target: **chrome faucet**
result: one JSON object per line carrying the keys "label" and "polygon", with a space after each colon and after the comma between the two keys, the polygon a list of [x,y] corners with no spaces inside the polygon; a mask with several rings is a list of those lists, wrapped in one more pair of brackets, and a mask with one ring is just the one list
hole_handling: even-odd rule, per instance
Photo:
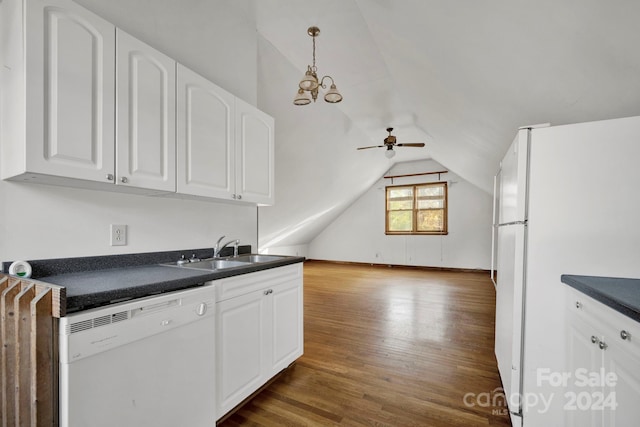
{"label": "chrome faucet", "polygon": [[220,246],[220,242],[227,236],[223,236],[218,239],[218,240],[215,245],[213,251],[213,257],[215,258],[219,258],[220,252],[225,248],[231,244],[233,244],[234,250],[234,257],[238,257],[238,251],[239,239],[233,239],[221,245]]}

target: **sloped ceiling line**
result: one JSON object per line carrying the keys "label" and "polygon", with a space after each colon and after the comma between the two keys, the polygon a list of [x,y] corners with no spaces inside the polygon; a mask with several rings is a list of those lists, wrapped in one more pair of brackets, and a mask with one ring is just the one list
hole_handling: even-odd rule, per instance
{"label": "sloped ceiling line", "polygon": [[[394,163],[432,157],[449,170],[488,193],[492,192],[492,178],[519,125],[549,122],[555,125],[640,115],[640,51],[636,45],[640,37],[640,28],[631,17],[640,15],[640,2],[591,0],[577,1],[538,0],[534,6],[522,0],[483,2],[464,0],[449,2],[437,0],[325,0],[312,2],[297,0],[261,0],[256,3],[256,20],[259,33],[271,46],[259,42],[261,83],[257,84],[261,106],[277,119],[276,205],[261,211],[261,231],[275,237],[291,224],[306,224],[277,243],[281,245],[308,244],[340,209],[331,210],[331,215],[313,216],[333,206],[347,207],[392,165],[378,150],[354,151],[358,146],[379,144],[386,135],[384,128],[392,125],[399,141],[427,143],[425,150],[398,150]],[[314,24],[323,30],[317,52],[319,72],[333,76],[345,100],[335,106],[319,102],[303,108],[291,105],[295,88],[310,58],[311,47],[305,29]]]}

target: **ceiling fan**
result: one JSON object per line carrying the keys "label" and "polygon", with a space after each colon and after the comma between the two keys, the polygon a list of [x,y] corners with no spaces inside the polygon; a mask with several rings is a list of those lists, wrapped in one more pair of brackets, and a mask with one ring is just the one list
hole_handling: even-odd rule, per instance
{"label": "ceiling fan", "polygon": [[391,158],[395,155],[395,151],[393,149],[394,146],[401,147],[423,147],[426,145],[423,143],[396,143],[396,137],[390,134],[394,129],[390,127],[386,129],[389,134],[384,140],[384,145],[370,146],[356,148],[359,150],[373,148],[382,148],[386,147],[385,157]]}

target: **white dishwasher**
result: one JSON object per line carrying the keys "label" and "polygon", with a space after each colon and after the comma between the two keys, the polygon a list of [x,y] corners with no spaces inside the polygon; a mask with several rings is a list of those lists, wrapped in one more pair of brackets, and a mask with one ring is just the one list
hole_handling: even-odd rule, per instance
{"label": "white dishwasher", "polygon": [[69,315],[60,319],[60,375],[60,427],[142,427],[215,426],[216,417],[215,379],[215,287],[209,283],[198,287],[106,306]]}

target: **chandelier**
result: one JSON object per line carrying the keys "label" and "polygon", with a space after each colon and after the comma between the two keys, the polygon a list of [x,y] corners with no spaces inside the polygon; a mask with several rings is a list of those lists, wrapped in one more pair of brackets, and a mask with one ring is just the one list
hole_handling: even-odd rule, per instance
{"label": "chandelier", "polygon": [[327,75],[318,80],[315,53],[315,39],[320,33],[320,29],[314,26],[308,28],[307,33],[313,38],[313,59],[312,66],[308,66],[305,74],[299,84],[299,88],[293,102],[296,105],[306,105],[312,102],[310,100],[316,101],[320,87],[326,90],[325,79],[331,79],[331,86],[324,96],[324,100],[329,103],[338,103],[343,99],[342,95],[339,93],[332,77]]}

